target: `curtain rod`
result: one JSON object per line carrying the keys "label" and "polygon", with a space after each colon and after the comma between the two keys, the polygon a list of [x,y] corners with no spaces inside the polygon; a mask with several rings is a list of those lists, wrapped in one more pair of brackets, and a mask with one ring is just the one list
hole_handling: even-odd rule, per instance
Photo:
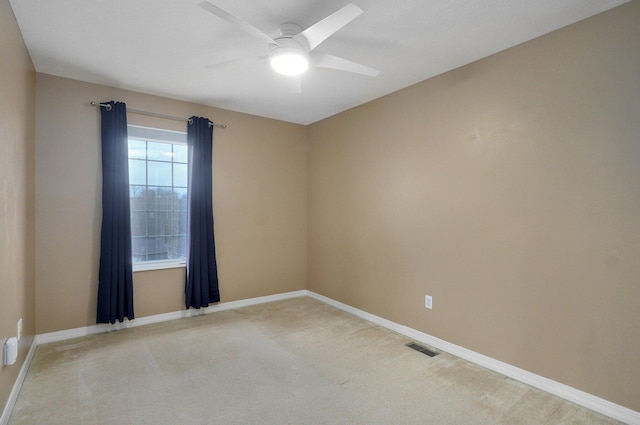
{"label": "curtain rod", "polygon": [[[154,117],[167,119],[179,121],[187,122],[191,123],[191,119],[174,116],[156,113],[139,110],[134,109],[126,108],[126,112],[131,113],[150,116]],[[91,101],[90,104],[93,106],[103,106],[110,111],[111,105],[107,103],[100,103],[95,101]],[[222,124],[216,123],[209,121],[210,126],[221,128],[227,128],[227,124]]]}

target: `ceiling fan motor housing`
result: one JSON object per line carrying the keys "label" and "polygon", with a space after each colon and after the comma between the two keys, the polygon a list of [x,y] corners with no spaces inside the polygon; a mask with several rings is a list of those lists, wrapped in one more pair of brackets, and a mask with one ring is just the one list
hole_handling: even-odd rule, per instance
{"label": "ceiling fan motor housing", "polygon": [[304,46],[297,40],[292,37],[301,32],[301,28],[298,24],[286,23],[280,27],[280,36],[274,40],[279,44],[271,44],[271,48],[269,56],[269,61],[273,69],[282,74],[287,75],[298,75],[306,71],[309,66],[309,61],[308,46]]}

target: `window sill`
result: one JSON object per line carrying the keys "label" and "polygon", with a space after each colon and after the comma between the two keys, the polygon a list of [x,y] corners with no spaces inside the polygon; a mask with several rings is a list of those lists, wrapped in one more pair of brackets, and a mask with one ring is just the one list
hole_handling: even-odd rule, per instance
{"label": "window sill", "polygon": [[160,261],[156,262],[133,263],[133,272],[149,271],[156,270],[168,269],[179,268],[186,268],[186,262],[173,262]]}

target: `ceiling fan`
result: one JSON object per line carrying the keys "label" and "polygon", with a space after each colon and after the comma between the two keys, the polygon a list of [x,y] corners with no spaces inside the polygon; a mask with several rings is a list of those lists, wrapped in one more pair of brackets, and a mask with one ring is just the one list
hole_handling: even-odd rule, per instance
{"label": "ceiling fan", "polygon": [[308,69],[310,65],[317,67],[333,69],[374,77],[378,75],[380,71],[374,68],[332,55],[319,53],[313,51],[316,47],[340,29],[364,12],[355,4],[349,4],[308,28],[304,30],[297,24],[288,22],[280,26],[280,34],[274,38],[269,36],[254,26],[220,8],[209,1],[202,1],[199,6],[222,19],[228,21],[247,33],[269,44],[271,53],[263,59],[268,58],[271,66],[278,73],[289,76],[298,77]]}

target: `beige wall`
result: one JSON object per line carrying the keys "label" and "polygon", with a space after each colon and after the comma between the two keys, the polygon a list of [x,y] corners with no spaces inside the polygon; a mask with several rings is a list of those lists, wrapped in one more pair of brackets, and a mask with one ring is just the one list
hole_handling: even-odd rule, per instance
{"label": "beige wall", "polygon": [[11,366],[0,366],[0,410],[1,414],[35,334],[34,267],[34,123],[35,101],[35,72],[21,36],[12,11],[7,0],[0,0],[0,345],[8,338],[16,336],[16,325],[19,319],[23,319],[23,337],[19,343],[19,357],[17,363]]}
{"label": "beige wall", "polygon": [[[306,284],[306,127],[253,116],[46,75],[37,74],[36,127],[36,280],[37,334],[95,324],[101,212],[101,188],[99,142],[99,110],[88,105],[91,100],[105,101],[113,99],[126,102],[130,108],[183,117],[199,115],[227,124],[228,128],[214,130],[214,216],[221,297],[223,302],[304,289]],[[134,273],[134,303],[137,317],[184,309],[184,268],[160,271]],[[129,114],[129,123],[186,131],[186,123]]]}
{"label": "beige wall", "polygon": [[[308,226],[309,289],[345,303],[634,409],[640,411],[640,102],[640,2],[632,3],[309,126]],[[434,296],[434,310],[424,309],[424,294]]]}

